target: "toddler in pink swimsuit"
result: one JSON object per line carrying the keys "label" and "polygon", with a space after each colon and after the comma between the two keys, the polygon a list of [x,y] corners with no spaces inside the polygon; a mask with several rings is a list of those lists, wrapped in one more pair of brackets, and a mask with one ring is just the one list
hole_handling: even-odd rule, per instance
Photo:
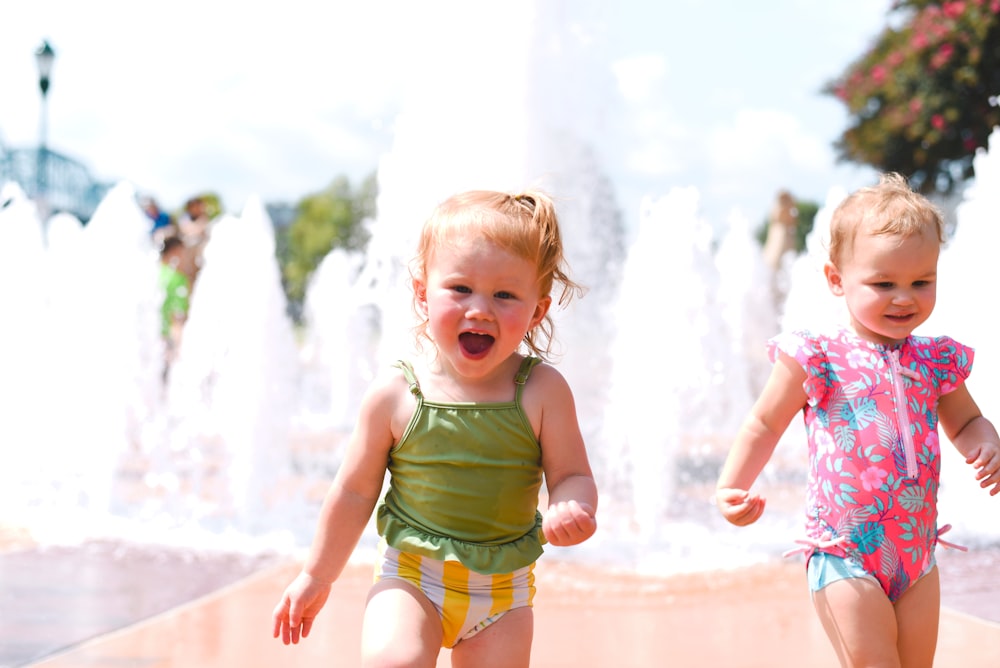
{"label": "toddler in pink swimsuit", "polygon": [[793,358],[806,370],[804,419],[807,427],[810,460],[807,500],[807,552],[818,551],[849,559],[853,565],[874,577],[893,602],[932,567],[937,535],[937,496],[940,468],[940,443],[937,430],[938,416],[932,408],[970,374],[973,351],[948,337],[933,338],[910,336],[896,347],[865,341],[849,330],[842,329],[830,335],[799,332],[774,339],[769,352],[775,362],[781,353]]}
{"label": "toddler in pink swimsuit", "polygon": [[814,606],[842,666],[894,665],[931,667],[936,647],[941,590],[933,551],[938,542],[937,501],[940,467],[939,423],[948,439],[974,469],[976,481],[993,495],[1000,493],[1000,437],[973,400],[964,382],[971,370],[973,351],[948,337],[914,336],[913,331],[927,320],[935,306],[938,259],[943,238],[942,214],[924,197],[912,191],[901,175],[887,174],[878,185],[854,192],[833,212],[828,257],[824,270],[830,292],[844,298],[849,318],[847,326],[832,332],[797,332],[777,337],[769,344],[774,367],[765,388],[741,427],[718,480],[716,501],[725,519],[738,526],[754,523],[764,511],[765,498],[749,490],[769,460],[778,441],[794,417],[802,412],[807,429],[809,452],[805,552],[809,555],[807,572]]}

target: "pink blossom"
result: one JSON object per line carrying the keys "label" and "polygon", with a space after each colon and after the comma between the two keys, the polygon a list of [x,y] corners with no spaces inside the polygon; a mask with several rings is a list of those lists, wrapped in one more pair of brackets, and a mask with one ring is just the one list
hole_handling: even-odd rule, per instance
{"label": "pink blossom", "polygon": [[888,472],[876,466],[869,466],[866,470],[862,471],[860,476],[862,484],[865,490],[870,492],[880,487],[885,479],[888,477]]}
{"label": "pink blossom", "polygon": [[931,124],[934,128],[938,130],[942,130],[946,125],[944,117],[940,114],[934,114],[931,118]]}
{"label": "pink blossom", "polygon": [[822,429],[816,431],[814,435],[813,440],[816,446],[816,453],[821,456],[826,455],[834,455],[837,449],[836,443],[831,434],[827,431]]}
{"label": "pink blossom", "polygon": [[957,18],[965,11],[965,3],[960,1],[955,1],[953,2],[946,2],[943,6],[943,11],[945,15],[952,19]]}
{"label": "pink blossom", "polygon": [[854,369],[861,368],[871,368],[872,364],[871,358],[871,354],[858,349],[851,349],[846,355],[846,361],[850,367]]}
{"label": "pink blossom", "polygon": [[878,85],[884,84],[887,74],[886,69],[883,65],[877,65],[872,68],[871,75],[874,82]]}
{"label": "pink blossom", "polygon": [[927,433],[925,440],[925,444],[931,451],[932,455],[936,456],[940,454],[940,439],[937,431],[932,431]]}
{"label": "pink blossom", "polygon": [[936,70],[940,68],[947,63],[947,62],[953,54],[954,50],[954,46],[949,43],[945,43],[940,46],[938,50],[931,59],[931,67]]}

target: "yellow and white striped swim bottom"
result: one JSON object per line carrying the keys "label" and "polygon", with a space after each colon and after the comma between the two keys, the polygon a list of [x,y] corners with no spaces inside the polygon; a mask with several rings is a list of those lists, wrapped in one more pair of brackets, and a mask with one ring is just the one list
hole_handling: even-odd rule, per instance
{"label": "yellow and white striped swim bottom", "polygon": [[385,579],[401,579],[414,585],[428,598],[441,617],[443,633],[442,646],[450,649],[460,641],[471,637],[498,620],[507,612],[522,607],[531,607],[535,592],[533,564],[506,574],[482,574],[472,571],[456,561],[443,561],[403,552],[387,545],[384,539],[379,542],[379,555],[375,571],[375,582]]}

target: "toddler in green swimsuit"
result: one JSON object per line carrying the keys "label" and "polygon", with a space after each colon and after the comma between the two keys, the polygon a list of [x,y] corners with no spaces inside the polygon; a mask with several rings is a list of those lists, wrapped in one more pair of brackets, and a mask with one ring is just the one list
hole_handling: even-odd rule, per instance
{"label": "toddler in green swimsuit", "polygon": [[[375,583],[369,595],[361,634],[364,665],[435,666],[441,646],[451,647],[454,666],[528,666],[533,629],[534,564],[546,543],[567,547],[588,539],[596,530],[597,491],[578,422],[573,395],[563,375],[542,361],[551,348],[552,324],[549,312],[557,286],[561,305],[580,289],[567,275],[555,206],[547,195],[536,190],[515,195],[492,191],[472,191],[453,196],[439,205],[422,230],[417,255],[411,267],[415,307],[422,319],[417,331],[425,345],[415,361],[402,361],[373,382],[366,395],[346,455],[322,507],[317,533],[303,570],[287,588],[273,614],[274,634],[288,644],[306,636],[376,507],[380,544]],[[544,478],[548,507],[539,513],[539,491]],[[389,488],[379,504],[386,469],[390,474]]]}

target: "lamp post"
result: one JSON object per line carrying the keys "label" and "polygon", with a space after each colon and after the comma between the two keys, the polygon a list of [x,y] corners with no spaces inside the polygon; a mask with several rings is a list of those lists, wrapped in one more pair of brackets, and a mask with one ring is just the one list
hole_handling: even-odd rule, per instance
{"label": "lamp post", "polygon": [[47,98],[50,82],[50,77],[55,56],[55,52],[47,41],[44,40],[35,52],[35,56],[39,78],[39,86],[41,94],[40,133],[39,147],[37,156],[36,197],[41,201],[47,188],[46,170],[47,166]]}

